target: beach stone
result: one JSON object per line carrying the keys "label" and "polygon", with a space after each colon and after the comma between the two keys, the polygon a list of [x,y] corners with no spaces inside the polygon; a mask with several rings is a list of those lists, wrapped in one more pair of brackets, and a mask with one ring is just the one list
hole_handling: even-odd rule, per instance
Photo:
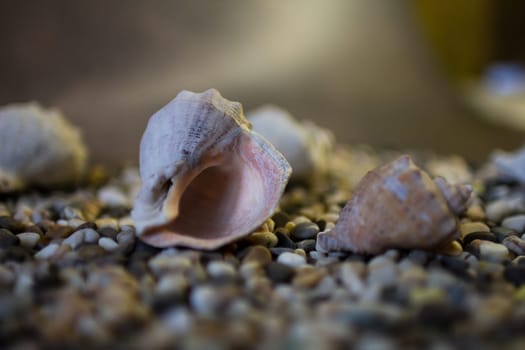
{"label": "beach stone", "polygon": [[295,275],[292,281],[292,285],[297,288],[307,288],[305,289],[314,288],[326,275],[326,271],[323,269],[315,268],[312,266],[305,266],[298,269],[297,270]]}
{"label": "beach stone", "polygon": [[518,266],[512,265],[508,265],[510,266],[505,267],[503,274],[506,279],[512,283],[517,286],[521,286],[525,284],[525,266],[522,265]]}
{"label": "beach stone", "polygon": [[485,212],[481,205],[477,204],[467,207],[467,211],[465,213],[466,216],[473,221],[484,221],[486,217]]}
{"label": "beach stone", "polygon": [[270,232],[255,232],[250,235],[249,235],[247,239],[251,244],[256,245],[262,245],[268,247],[274,247],[276,246],[278,242],[278,238],[277,237],[274,233]]}
{"label": "beach stone", "polygon": [[485,231],[479,232],[475,231],[477,232],[473,232],[469,233],[463,237],[463,244],[466,245],[473,241],[477,239],[481,240],[494,242],[498,242],[497,238],[496,237],[493,233]]}
{"label": "beach stone", "polygon": [[73,232],[68,238],[64,239],[63,244],[67,244],[68,245],[73,249],[77,249],[84,241],[85,237],[84,238],[85,231],[83,230]]}
{"label": "beach stone", "polygon": [[236,292],[230,288],[219,288],[206,285],[202,286],[198,286],[192,289],[189,300],[191,306],[197,313],[205,315],[212,315],[220,312],[225,309],[230,301],[234,299]]}
{"label": "beach stone", "polygon": [[98,242],[99,246],[100,246],[107,251],[111,252],[116,251],[119,247],[117,242],[110,238],[106,237],[101,237]]}
{"label": "beach stone", "polygon": [[509,228],[503,227],[501,226],[491,227],[491,231],[495,236],[499,243],[500,242],[501,242],[506,238],[510,236],[517,236],[518,234],[517,232]]}
{"label": "beach stone", "polygon": [[306,264],[306,258],[303,256],[298,254],[286,252],[279,255],[277,261],[282,264],[292,267],[298,267],[302,266]]}
{"label": "beach stone", "polygon": [[58,250],[60,246],[60,245],[56,243],[52,243],[46,246],[34,255],[35,258],[41,260],[49,259],[49,258],[53,257]]}
{"label": "beach stone", "polygon": [[467,235],[474,232],[488,232],[491,230],[490,229],[485,223],[481,222],[466,222],[468,223],[464,223],[460,224],[460,229],[461,237],[463,238]]}
{"label": "beach stone", "polygon": [[78,232],[82,232],[82,233],[84,237],[84,242],[87,243],[97,243],[100,237],[99,233],[92,228],[86,228],[76,231]]}
{"label": "beach stone", "polygon": [[276,236],[278,240],[278,242],[277,246],[286,248],[295,249],[295,243],[289,236],[288,232],[282,228],[278,228],[275,233]]}
{"label": "beach stone", "polygon": [[100,235],[100,236],[109,238],[115,241],[119,232],[115,229],[111,227],[101,227],[103,228],[99,228],[97,231]]}
{"label": "beach stone", "polygon": [[300,241],[308,239],[315,239],[319,231],[319,226],[312,222],[301,222],[297,223],[295,227],[290,233],[291,238],[296,241]]}
{"label": "beach stone", "polygon": [[314,239],[308,239],[306,240],[305,240],[297,242],[296,247],[305,251],[305,252],[309,252],[315,250],[316,244],[316,240]]}
{"label": "beach stone", "polygon": [[278,283],[286,283],[290,282],[295,272],[293,268],[279,262],[271,262],[270,264],[266,265],[265,269],[268,276],[273,282]]}
{"label": "beach stone", "polygon": [[485,211],[487,218],[491,221],[496,222],[500,222],[503,218],[525,209],[525,204],[523,198],[519,196],[516,197],[501,199],[493,201],[487,204]]}
{"label": "beach stone", "polygon": [[96,224],[99,230],[103,228],[109,227],[117,231],[117,233],[119,229],[118,220],[114,218],[100,218],[95,220],[95,224]]}
{"label": "beach stone", "polygon": [[0,216],[0,229],[5,229],[13,233],[19,233],[23,232],[24,228],[24,225],[10,216]]}
{"label": "beach stone", "polygon": [[525,240],[522,239],[517,236],[509,236],[503,240],[502,244],[506,246],[509,250],[513,252],[517,255],[525,255]]}
{"label": "beach stone", "polygon": [[363,262],[351,261],[353,262],[344,262],[340,264],[337,271],[337,275],[343,284],[349,291],[355,295],[361,295],[366,287],[365,279],[367,267]]}
{"label": "beach stone", "polygon": [[472,253],[478,256],[481,260],[485,260],[493,262],[501,262],[510,258],[509,251],[505,245],[488,241],[474,240],[469,245]]}
{"label": "beach stone", "polygon": [[0,231],[0,248],[8,248],[15,245],[19,244],[19,238],[10,231],[7,229],[1,228]]}
{"label": "beach stone", "polygon": [[256,245],[258,246],[253,246],[249,248],[248,252],[242,260],[243,264],[248,263],[255,263],[259,264],[263,266],[266,265],[272,261],[272,257],[271,253],[269,249],[260,245]]}
{"label": "beach stone", "polygon": [[45,236],[52,239],[58,238],[62,239],[67,237],[73,232],[73,228],[69,226],[59,225],[54,225],[47,230],[46,231]]}
{"label": "beach stone", "polygon": [[38,233],[32,232],[25,232],[17,234],[21,246],[26,248],[31,249],[36,246],[40,239],[40,235]]}
{"label": "beach stone", "polygon": [[509,228],[519,233],[523,233],[525,230],[525,214],[517,214],[519,215],[515,215],[507,217],[502,221],[501,226]]}
{"label": "beach stone", "polygon": [[288,221],[290,221],[289,215],[282,211],[278,211],[273,214],[272,219],[274,222],[276,228],[283,227],[285,226]]}
{"label": "beach stone", "polygon": [[459,242],[455,240],[446,245],[446,246],[440,248],[437,252],[444,255],[455,256],[456,256],[460,255],[463,251],[462,245]]}
{"label": "beach stone", "polygon": [[231,264],[226,262],[220,261],[213,261],[207,264],[206,270],[209,276],[213,278],[234,278],[237,274],[235,267]]}

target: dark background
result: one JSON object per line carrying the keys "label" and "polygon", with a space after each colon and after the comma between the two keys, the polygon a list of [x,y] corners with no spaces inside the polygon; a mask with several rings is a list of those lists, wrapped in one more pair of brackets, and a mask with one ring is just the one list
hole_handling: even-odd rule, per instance
{"label": "dark background", "polygon": [[[473,160],[483,159],[494,148],[510,149],[522,145],[524,134],[486,122],[466,107],[458,91],[457,73],[447,67],[446,57],[453,57],[454,47],[466,48],[474,42],[467,39],[452,48],[452,53],[442,56],[437,38],[451,22],[449,14],[459,12],[454,8],[440,12],[411,1],[372,2],[339,0],[327,1],[216,1],[212,0],[180,1],[97,0],[91,1],[54,0],[45,2],[29,1],[2,1],[0,13],[0,104],[37,100],[45,105],[59,107],[73,123],[81,127],[94,161],[112,165],[137,161],[139,139],[149,116],[170,100],[182,89],[200,91],[212,87],[218,88],[226,98],[242,102],[246,110],[271,102],[287,109],[299,118],[310,119],[333,130],[339,141],[347,143],[364,143],[385,147],[413,147],[464,155]],[[483,51],[472,72],[479,73],[482,65],[492,60],[523,59],[525,50],[517,33],[524,27],[517,15],[525,6],[513,1],[517,9],[506,2],[479,1],[484,7],[484,24],[471,31],[481,44]],[[464,31],[454,31],[450,25],[441,48],[458,39]],[[455,17],[456,29],[467,28],[470,22]],[[424,27],[429,22],[435,27]]]}

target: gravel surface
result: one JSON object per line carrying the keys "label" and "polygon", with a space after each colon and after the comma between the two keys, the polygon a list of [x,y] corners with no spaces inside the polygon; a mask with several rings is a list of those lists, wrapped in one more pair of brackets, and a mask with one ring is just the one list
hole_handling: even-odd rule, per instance
{"label": "gravel surface", "polygon": [[[129,212],[140,181],[135,168],[129,168],[103,184],[90,184],[65,192],[29,192],[0,198],[0,349],[56,349],[54,348],[193,349],[423,349],[525,349],[525,186],[482,167],[467,170],[476,193],[461,221],[461,239],[439,252],[391,250],[375,256],[346,253],[322,253],[315,250],[317,232],[333,227],[358,180],[368,169],[394,156],[359,148],[338,150],[334,157],[331,173],[325,178],[302,184],[290,184],[281,201],[279,210],[250,236],[216,251],[209,252],[178,248],[157,249],[143,244],[136,238]],[[447,158],[416,155],[416,162],[423,165],[426,158],[441,162],[439,170],[456,174],[466,168],[457,158],[447,167]]]}

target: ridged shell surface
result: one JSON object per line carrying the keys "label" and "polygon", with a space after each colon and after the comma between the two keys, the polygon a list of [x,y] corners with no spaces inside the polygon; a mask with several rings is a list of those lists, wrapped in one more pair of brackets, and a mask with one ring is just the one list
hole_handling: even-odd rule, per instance
{"label": "ridged shell surface", "polygon": [[358,185],[351,199],[341,211],[337,225],[330,231],[318,234],[317,249],[323,251],[339,250],[375,254],[390,248],[407,248],[432,249],[440,247],[458,237],[458,222],[457,215],[464,211],[471,192],[470,185],[451,185],[441,178],[431,179],[428,174],[416,166],[409,156],[403,156],[394,161],[370,171]]}

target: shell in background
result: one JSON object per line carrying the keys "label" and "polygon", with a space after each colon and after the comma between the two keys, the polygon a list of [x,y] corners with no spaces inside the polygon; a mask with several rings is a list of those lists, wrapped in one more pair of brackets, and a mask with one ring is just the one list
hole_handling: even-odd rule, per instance
{"label": "shell in background", "polygon": [[432,249],[441,247],[458,237],[458,221],[456,216],[464,211],[472,190],[468,185],[451,185],[441,178],[431,179],[428,174],[416,166],[409,156],[403,156],[368,173],[358,185],[352,198],[341,211],[338,222],[332,230],[318,234],[317,249],[321,251],[339,250],[375,254],[390,248],[423,249]]}
{"label": "shell in background", "polygon": [[522,183],[525,183],[525,146],[513,152],[508,153],[501,151],[494,152],[491,157],[491,161],[498,171],[498,172],[508,176],[517,180]]}
{"label": "shell in background", "polygon": [[87,152],[78,130],[69,123],[58,111],[51,109],[45,109],[36,103],[10,105],[0,108],[0,192],[18,191],[31,186],[50,188],[76,183],[81,179],[86,168]]}
{"label": "shell in background", "polygon": [[151,117],[142,139],[140,149],[140,174],[142,182],[132,213],[139,237],[149,244],[160,247],[177,245],[203,249],[215,249],[250,233],[272,215],[290,176],[291,168],[285,158],[264,138],[250,130],[250,124],[244,117],[241,104],[224,99],[217,90],[211,89],[201,93],[184,91]]}
{"label": "shell in background", "polygon": [[309,121],[305,121],[299,122],[286,111],[276,106],[270,105],[265,105],[248,113],[247,117],[252,124],[254,131],[262,135],[276,147],[281,152],[291,165],[292,169],[292,179],[305,179],[327,172],[329,165],[329,155],[332,151],[334,147],[334,135],[329,131],[320,127]]}

